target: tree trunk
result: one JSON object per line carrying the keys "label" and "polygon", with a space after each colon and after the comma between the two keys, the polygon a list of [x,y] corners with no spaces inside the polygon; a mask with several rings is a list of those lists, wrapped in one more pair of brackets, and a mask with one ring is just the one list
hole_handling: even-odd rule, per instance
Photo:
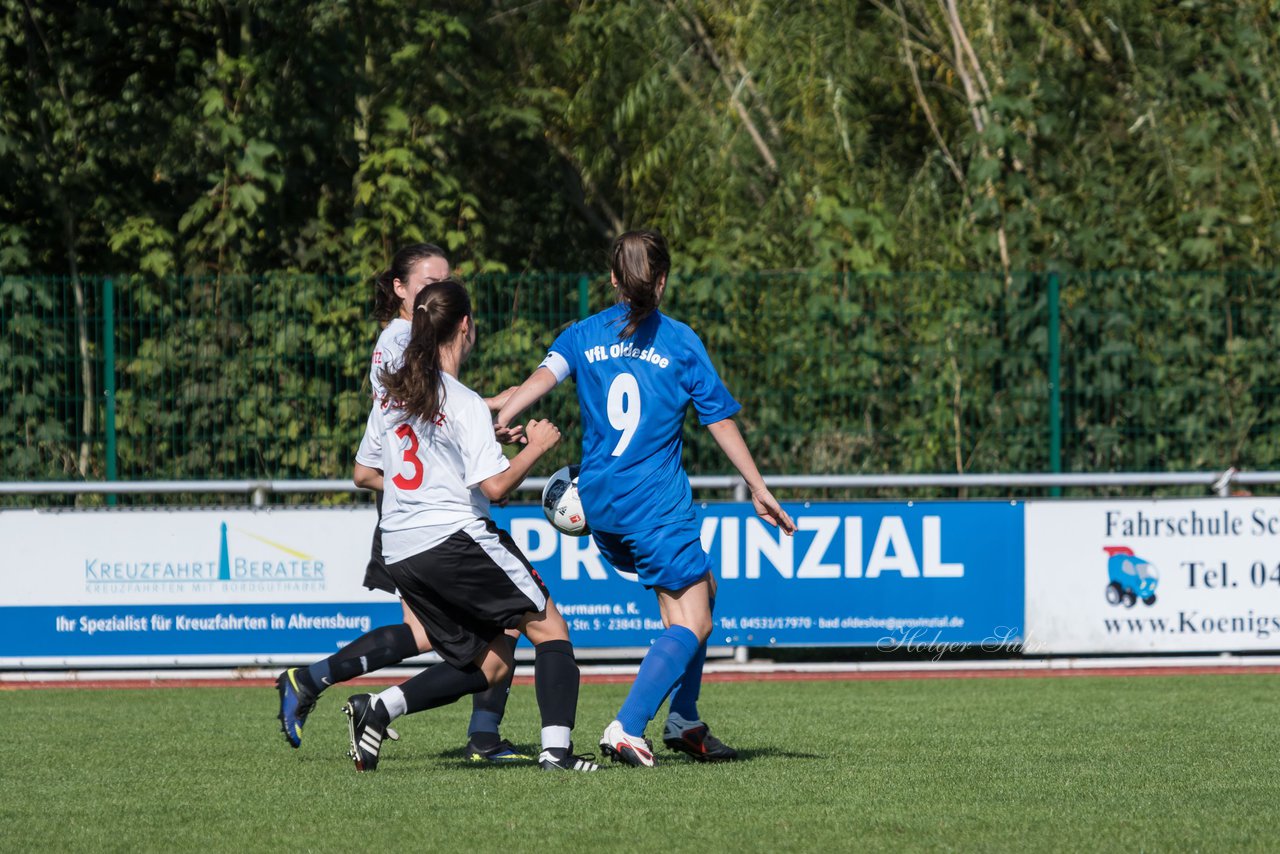
{"label": "tree trunk", "polygon": [[83,394],[81,424],[81,438],[78,455],[77,468],[82,478],[88,479],[96,408],[93,364],[90,348],[85,290],[78,271],[77,242],[72,212],[65,203],[61,205],[69,273],[75,301],[75,312]]}

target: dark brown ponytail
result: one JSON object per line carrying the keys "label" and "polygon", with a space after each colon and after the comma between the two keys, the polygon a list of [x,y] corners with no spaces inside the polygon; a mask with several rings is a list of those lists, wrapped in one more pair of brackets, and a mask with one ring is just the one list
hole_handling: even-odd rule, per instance
{"label": "dark brown ponytail", "polygon": [[401,298],[395,293],[394,284],[395,280],[407,281],[413,267],[422,260],[434,257],[439,257],[448,260],[443,250],[436,245],[425,243],[407,245],[400,249],[393,258],[390,267],[375,276],[374,319],[384,326],[400,314]]}
{"label": "dark brown ponytail", "polygon": [[457,280],[448,279],[425,286],[415,299],[411,335],[403,354],[403,364],[394,372],[382,371],[380,377],[389,398],[395,401],[408,416],[430,421],[440,413],[444,403],[440,349],[450,344],[459,332],[463,320],[472,315],[471,302],[465,289]]}
{"label": "dark brown ponytail", "polygon": [[610,253],[612,274],[617,283],[620,296],[628,305],[627,324],[618,337],[624,339],[631,337],[641,323],[657,310],[660,301],[659,284],[670,271],[669,251],[662,235],[654,230],[638,230],[621,234],[613,242]]}

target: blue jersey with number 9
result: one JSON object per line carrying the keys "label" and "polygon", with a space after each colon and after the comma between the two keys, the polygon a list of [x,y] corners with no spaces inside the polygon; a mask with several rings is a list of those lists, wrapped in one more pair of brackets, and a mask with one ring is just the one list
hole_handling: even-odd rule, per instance
{"label": "blue jersey with number 9", "polygon": [[618,337],[626,325],[627,306],[618,304],[571,326],[556,338],[543,365],[560,379],[574,377],[584,426],[583,451],[578,486],[586,514],[592,529],[614,533],[630,533],[651,529],[671,521],[694,518],[690,484],[682,466],[682,428],[686,409],[692,403],[703,426],[731,417],[741,408],[721,381],[698,335],[688,326],[655,311],[627,340]]}

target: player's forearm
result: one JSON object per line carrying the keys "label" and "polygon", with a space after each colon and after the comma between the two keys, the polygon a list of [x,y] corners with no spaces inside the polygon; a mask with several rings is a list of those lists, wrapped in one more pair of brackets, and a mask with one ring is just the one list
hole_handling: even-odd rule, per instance
{"label": "player's forearm", "polygon": [[373,468],[356,463],[353,472],[353,482],[359,487],[375,491],[381,491],[383,487],[384,476],[382,470]]}
{"label": "player's forearm", "polygon": [[509,399],[518,387],[508,387],[498,394],[491,397],[487,397],[483,398],[485,404],[491,413],[497,414]]}
{"label": "player's forearm", "polygon": [[765,488],[765,483],[743,438],[734,420],[730,418],[706,425],[718,445],[738,471],[753,493]]}
{"label": "player's forearm", "polygon": [[511,461],[508,469],[483,481],[480,486],[482,492],[492,501],[500,501],[517,488],[526,478],[536,462],[547,450],[528,443]]}
{"label": "player's forearm", "polygon": [[540,366],[525,382],[510,395],[499,411],[496,422],[500,426],[507,426],[524,411],[543,397],[558,384],[554,373]]}

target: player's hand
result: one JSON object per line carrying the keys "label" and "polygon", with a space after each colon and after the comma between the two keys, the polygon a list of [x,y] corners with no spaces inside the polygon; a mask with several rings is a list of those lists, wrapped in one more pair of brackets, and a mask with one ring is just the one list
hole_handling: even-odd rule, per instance
{"label": "player's hand", "polygon": [[501,426],[495,425],[495,437],[501,444],[514,444],[518,443],[523,444],[527,442],[524,432],[524,427],[519,425],[511,426]]}
{"label": "player's hand", "polygon": [[532,420],[525,426],[524,431],[528,443],[544,453],[554,447],[560,440],[560,430],[550,420]]}
{"label": "player's hand", "polygon": [[758,491],[753,491],[751,497],[756,512],[759,517],[773,526],[778,527],[787,535],[793,535],[796,529],[795,523],[777,501],[767,488],[763,488]]}
{"label": "player's hand", "polygon": [[512,385],[493,397],[485,398],[485,402],[489,410],[495,413],[499,412],[509,399],[514,392],[520,387]]}

